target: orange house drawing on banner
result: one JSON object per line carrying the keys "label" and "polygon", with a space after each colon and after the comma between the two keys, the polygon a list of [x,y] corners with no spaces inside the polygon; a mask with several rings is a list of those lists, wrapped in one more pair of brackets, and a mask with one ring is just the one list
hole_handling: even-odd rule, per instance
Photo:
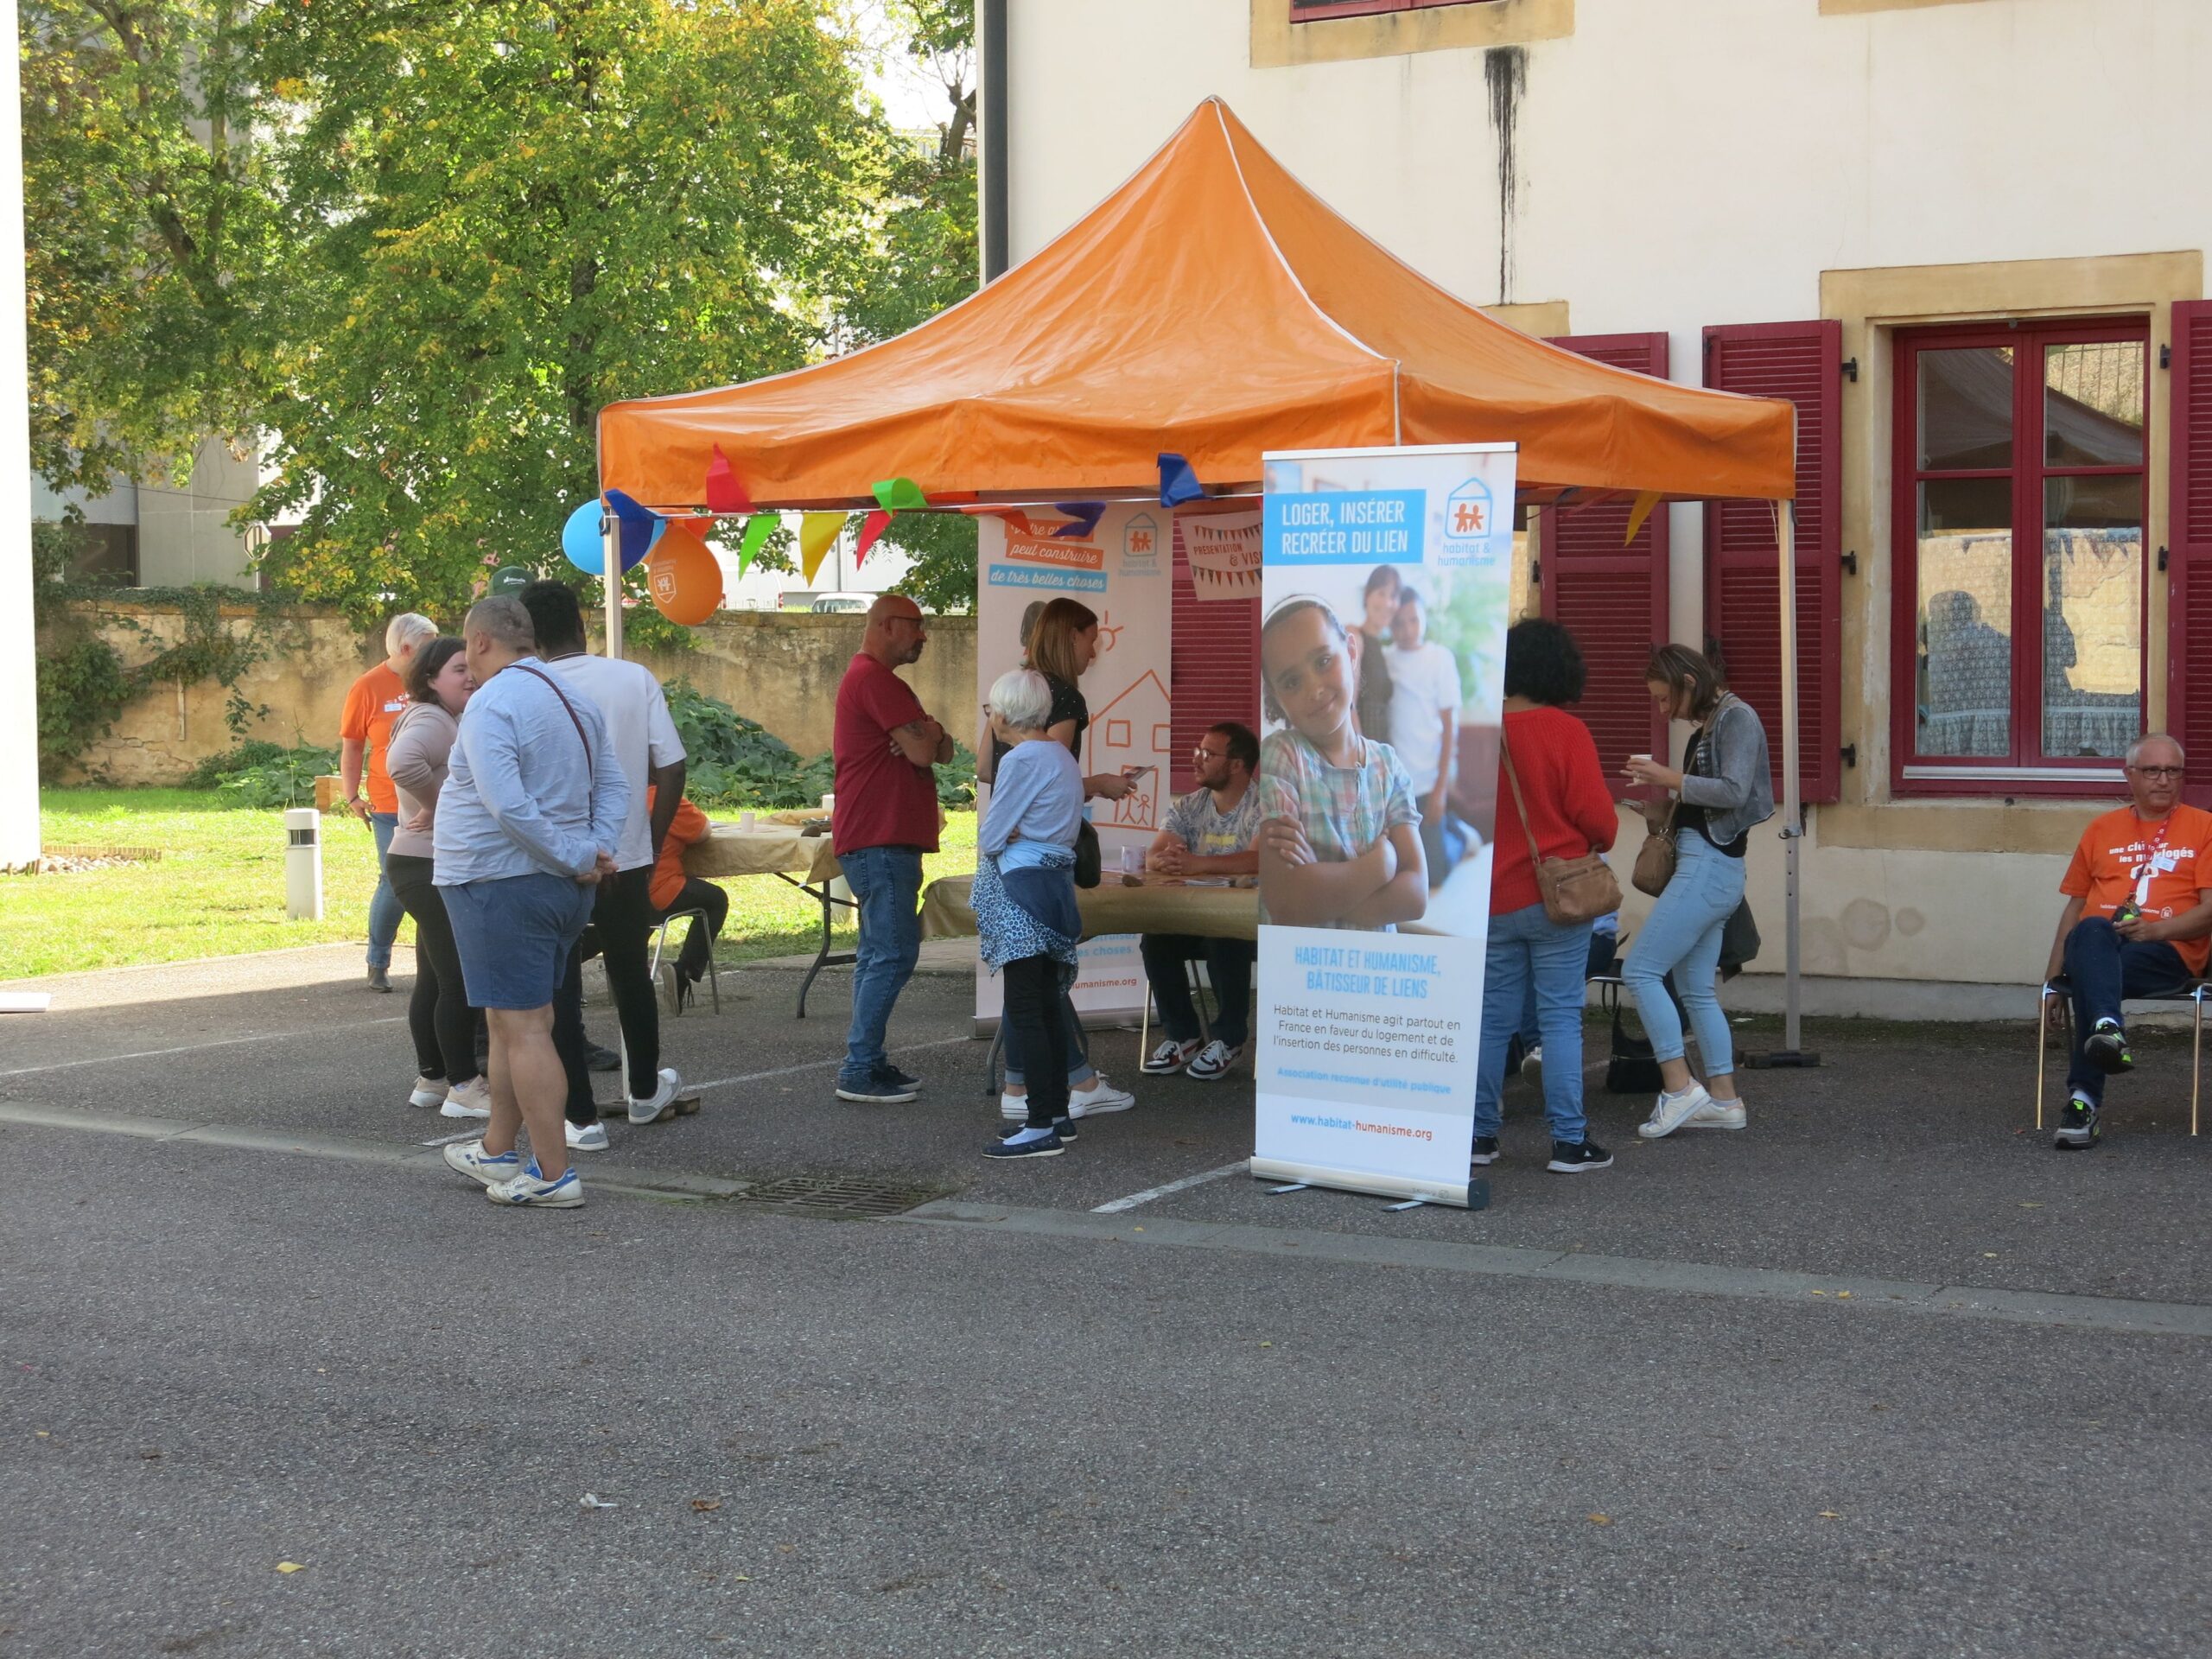
{"label": "orange house drawing on banner", "polygon": [[1156,672],[1147,670],[1138,680],[1096,712],[1089,729],[1092,771],[1110,772],[1137,766],[1153,768],[1138,780],[1135,791],[1118,802],[1098,804],[1105,810],[1104,823],[1134,829],[1156,828],[1172,755],[1170,691]]}

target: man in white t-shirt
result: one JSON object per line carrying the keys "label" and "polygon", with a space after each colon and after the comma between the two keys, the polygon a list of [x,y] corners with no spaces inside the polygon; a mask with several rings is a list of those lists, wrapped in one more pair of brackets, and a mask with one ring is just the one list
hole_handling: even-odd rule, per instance
{"label": "man in white t-shirt", "polygon": [[1450,811],[1449,799],[1456,767],[1460,691],[1459,665],[1450,650],[1425,638],[1426,616],[1423,600],[1415,588],[1402,587],[1392,623],[1392,647],[1385,655],[1393,689],[1390,702],[1391,745],[1406,767],[1421,816],[1421,829],[1431,887],[1440,887],[1472,844],[1474,832]]}
{"label": "man in white t-shirt", "polygon": [[[590,927],[572,955],[555,1007],[555,1039],[569,1077],[568,1144],[578,1151],[603,1150],[609,1144],[591,1090],[582,1016],[582,963],[594,950],[603,955],[626,1050],[627,1116],[632,1123],[651,1123],[674,1116],[681,1081],[675,1069],[661,1067],[658,1001],[648,963],[652,921],[650,886],[657,855],[683,793],[686,756],[658,680],[639,664],[588,653],[580,605],[572,589],[556,581],[537,581],[518,595],[535,624],[541,661],[569,690],[587,696],[601,713],[615,758],[630,785],[629,809],[614,855],[618,874],[600,882]],[[648,785],[656,792],[648,810]]]}

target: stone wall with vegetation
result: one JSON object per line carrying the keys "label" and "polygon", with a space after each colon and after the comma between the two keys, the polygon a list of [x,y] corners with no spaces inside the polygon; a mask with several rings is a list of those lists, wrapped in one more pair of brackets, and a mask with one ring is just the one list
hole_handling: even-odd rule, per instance
{"label": "stone wall with vegetation", "polygon": [[[194,672],[226,652],[228,680],[209,673],[149,683],[115,710],[105,732],[89,732],[71,761],[45,767],[48,783],[103,781],[122,785],[175,785],[203,760],[226,753],[241,740],[336,746],[340,714],[351,681],[382,655],[381,645],[330,608],[202,600],[198,614],[174,601],[143,601],[121,594],[58,605],[41,621],[41,655],[56,658],[89,639],[109,645],[125,669],[168,658]],[[639,656],[664,681],[683,678],[701,692],[722,700],[809,758],[830,748],[836,687],[861,636],[861,619],[854,615],[734,612],[695,630],[696,649]],[[965,742],[973,742],[976,704],[975,626],[971,617],[932,619],[925,657],[905,672],[924,701]]]}

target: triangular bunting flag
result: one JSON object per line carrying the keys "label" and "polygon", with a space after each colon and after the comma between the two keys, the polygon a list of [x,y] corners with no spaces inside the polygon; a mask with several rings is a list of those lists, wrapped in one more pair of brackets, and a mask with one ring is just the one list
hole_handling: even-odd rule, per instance
{"label": "triangular bunting flag", "polygon": [[930,504],[925,493],[914,481],[905,476],[876,482],[873,486],[873,493],[880,508],[888,512],[927,509]]}
{"label": "triangular bunting flag", "polygon": [[879,509],[867,514],[855,543],[855,569],[860,568],[867,555],[888,526],[892,515],[889,512]]}
{"label": "triangular bunting flag", "polygon": [[1635,499],[1624,537],[1624,547],[1633,542],[1662,497],[1656,492],[1644,492],[1639,493]]}
{"label": "triangular bunting flag", "polygon": [[825,556],[842,531],[849,515],[842,512],[817,512],[802,514],[799,533],[802,575],[804,582],[811,587]]}
{"label": "triangular bunting flag", "polygon": [[1202,497],[1205,492],[1190,464],[1183,455],[1169,452],[1160,452],[1158,456],[1160,481],[1160,503],[1163,508],[1172,508],[1183,502]]}
{"label": "triangular bunting flag", "polygon": [[1106,503],[1099,501],[1088,502],[1058,502],[1053,504],[1056,510],[1068,515],[1074,522],[1060,527],[1052,533],[1055,538],[1088,539],[1094,531],[1105,510]]}
{"label": "triangular bunting flag", "polygon": [[770,535],[780,525],[779,515],[773,512],[763,512],[752,517],[746,524],[739,552],[739,576],[741,581]]}
{"label": "triangular bunting flag", "polygon": [[609,489],[604,498],[617,518],[621,568],[626,571],[632,568],[646,556],[658,535],[662,518],[623,491]]}
{"label": "triangular bunting flag", "polygon": [[705,500],[709,511],[717,515],[734,515],[751,512],[753,505],[747,492],[739,480],[719,444],[715,444],[707,472],[704,487]]}

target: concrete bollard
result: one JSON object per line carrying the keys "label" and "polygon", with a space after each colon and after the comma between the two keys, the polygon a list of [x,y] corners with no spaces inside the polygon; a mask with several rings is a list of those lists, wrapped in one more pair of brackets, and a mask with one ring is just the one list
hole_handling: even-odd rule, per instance
{"label": "concrete bollard", "polygon": [[288,837],[285,874],[287,919],[321,921],[324,915],[322,855],[320,836],[321,816],[314,808],[295,807],[283,812]]}

